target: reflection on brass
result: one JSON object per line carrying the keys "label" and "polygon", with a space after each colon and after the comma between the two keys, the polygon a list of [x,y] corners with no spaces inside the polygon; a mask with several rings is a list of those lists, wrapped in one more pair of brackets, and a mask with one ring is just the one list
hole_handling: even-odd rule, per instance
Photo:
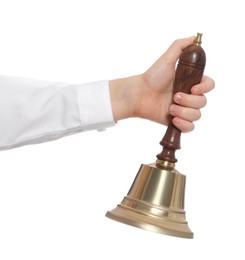
{"label": "reflection on brass", "polygon": [[175,170],[166,170],[158,168],[155,163],[147,165],[143,164],[140,168],[138,173],[127,195],[119,205],[114,209],[106,213],[106,216],[114,220],[137,227],[147,230],[169,235],[186,238],[192,238],[193,234],[189,228],[185,218],[184,203],[185,183],[186,177]]}
{"label": "reflection on brass", "polygon": [[194,41],[194,45],[195,44],[198,46],[200,46],[202,42],[202,34],[201,33],[197,33],[197,35]]}

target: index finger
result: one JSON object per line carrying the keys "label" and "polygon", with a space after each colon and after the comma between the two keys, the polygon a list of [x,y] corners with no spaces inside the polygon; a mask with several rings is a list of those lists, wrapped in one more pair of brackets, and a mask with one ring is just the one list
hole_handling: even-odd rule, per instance
{"label": "index finger", "polygon": [[191,93],[195,95],[201,95],[209,92],[214,89],[215,85],[215,81],[211,78],[207,76],[204,75],[200,83],[196,85],[191,88]]}

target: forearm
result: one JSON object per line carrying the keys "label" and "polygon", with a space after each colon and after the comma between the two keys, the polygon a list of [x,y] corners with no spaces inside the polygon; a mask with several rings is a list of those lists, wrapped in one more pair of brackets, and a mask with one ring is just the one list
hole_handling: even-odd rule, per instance
{"label": "forearm", "polygon": [[4,150],[21,146],[54,140],[68,135],[88,130],[99,130],[115,125],[112,114],[108,81],[103,81],[74,85],[68,83],[51,82],[29,79],[0,76],[0,150]]}

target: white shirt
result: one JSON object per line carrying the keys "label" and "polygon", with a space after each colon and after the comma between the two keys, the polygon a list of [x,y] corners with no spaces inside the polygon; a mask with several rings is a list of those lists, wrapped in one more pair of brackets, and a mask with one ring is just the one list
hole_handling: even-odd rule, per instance
{"label": "white shirt", "polygon": [[29,144],[32,144],[54,140],[68,135],[88,130],[101,130],[115,125],[112,112],[108,81],[101,81],[78,85],[74,85],[65,83],[52,82],[29,79],[4,76],[0,76],[0,150],[5,150]]}

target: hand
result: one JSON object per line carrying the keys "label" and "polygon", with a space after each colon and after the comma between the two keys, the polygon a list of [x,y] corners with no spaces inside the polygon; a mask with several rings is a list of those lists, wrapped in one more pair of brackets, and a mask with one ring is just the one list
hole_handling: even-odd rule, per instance
{"label": "hand", "polygon": [[173,42],[166,52],[143,74],[127,78],[114,80],[110,82],[110,89],[112,104],[113,114],[116,121],[126,118],[133,117],[138,117],[143,118],[167,125],[168,125],[168,116],[170,113],[173,117],[173,123],[183,132],[188,132],[194,130],[194,121],[198,120],[201,116],[200,109],[206,105],[207,101],[204,94],[210,91],[214,88],[214,80],[207,76],[204,76],[200,84],[192,87],[191,94],[180,93],[176,93],[174,97],[176,104],[172,104],[172,93],[173,85],[176,63],[183,49],[193,43],[194,37],[184,38]]}

